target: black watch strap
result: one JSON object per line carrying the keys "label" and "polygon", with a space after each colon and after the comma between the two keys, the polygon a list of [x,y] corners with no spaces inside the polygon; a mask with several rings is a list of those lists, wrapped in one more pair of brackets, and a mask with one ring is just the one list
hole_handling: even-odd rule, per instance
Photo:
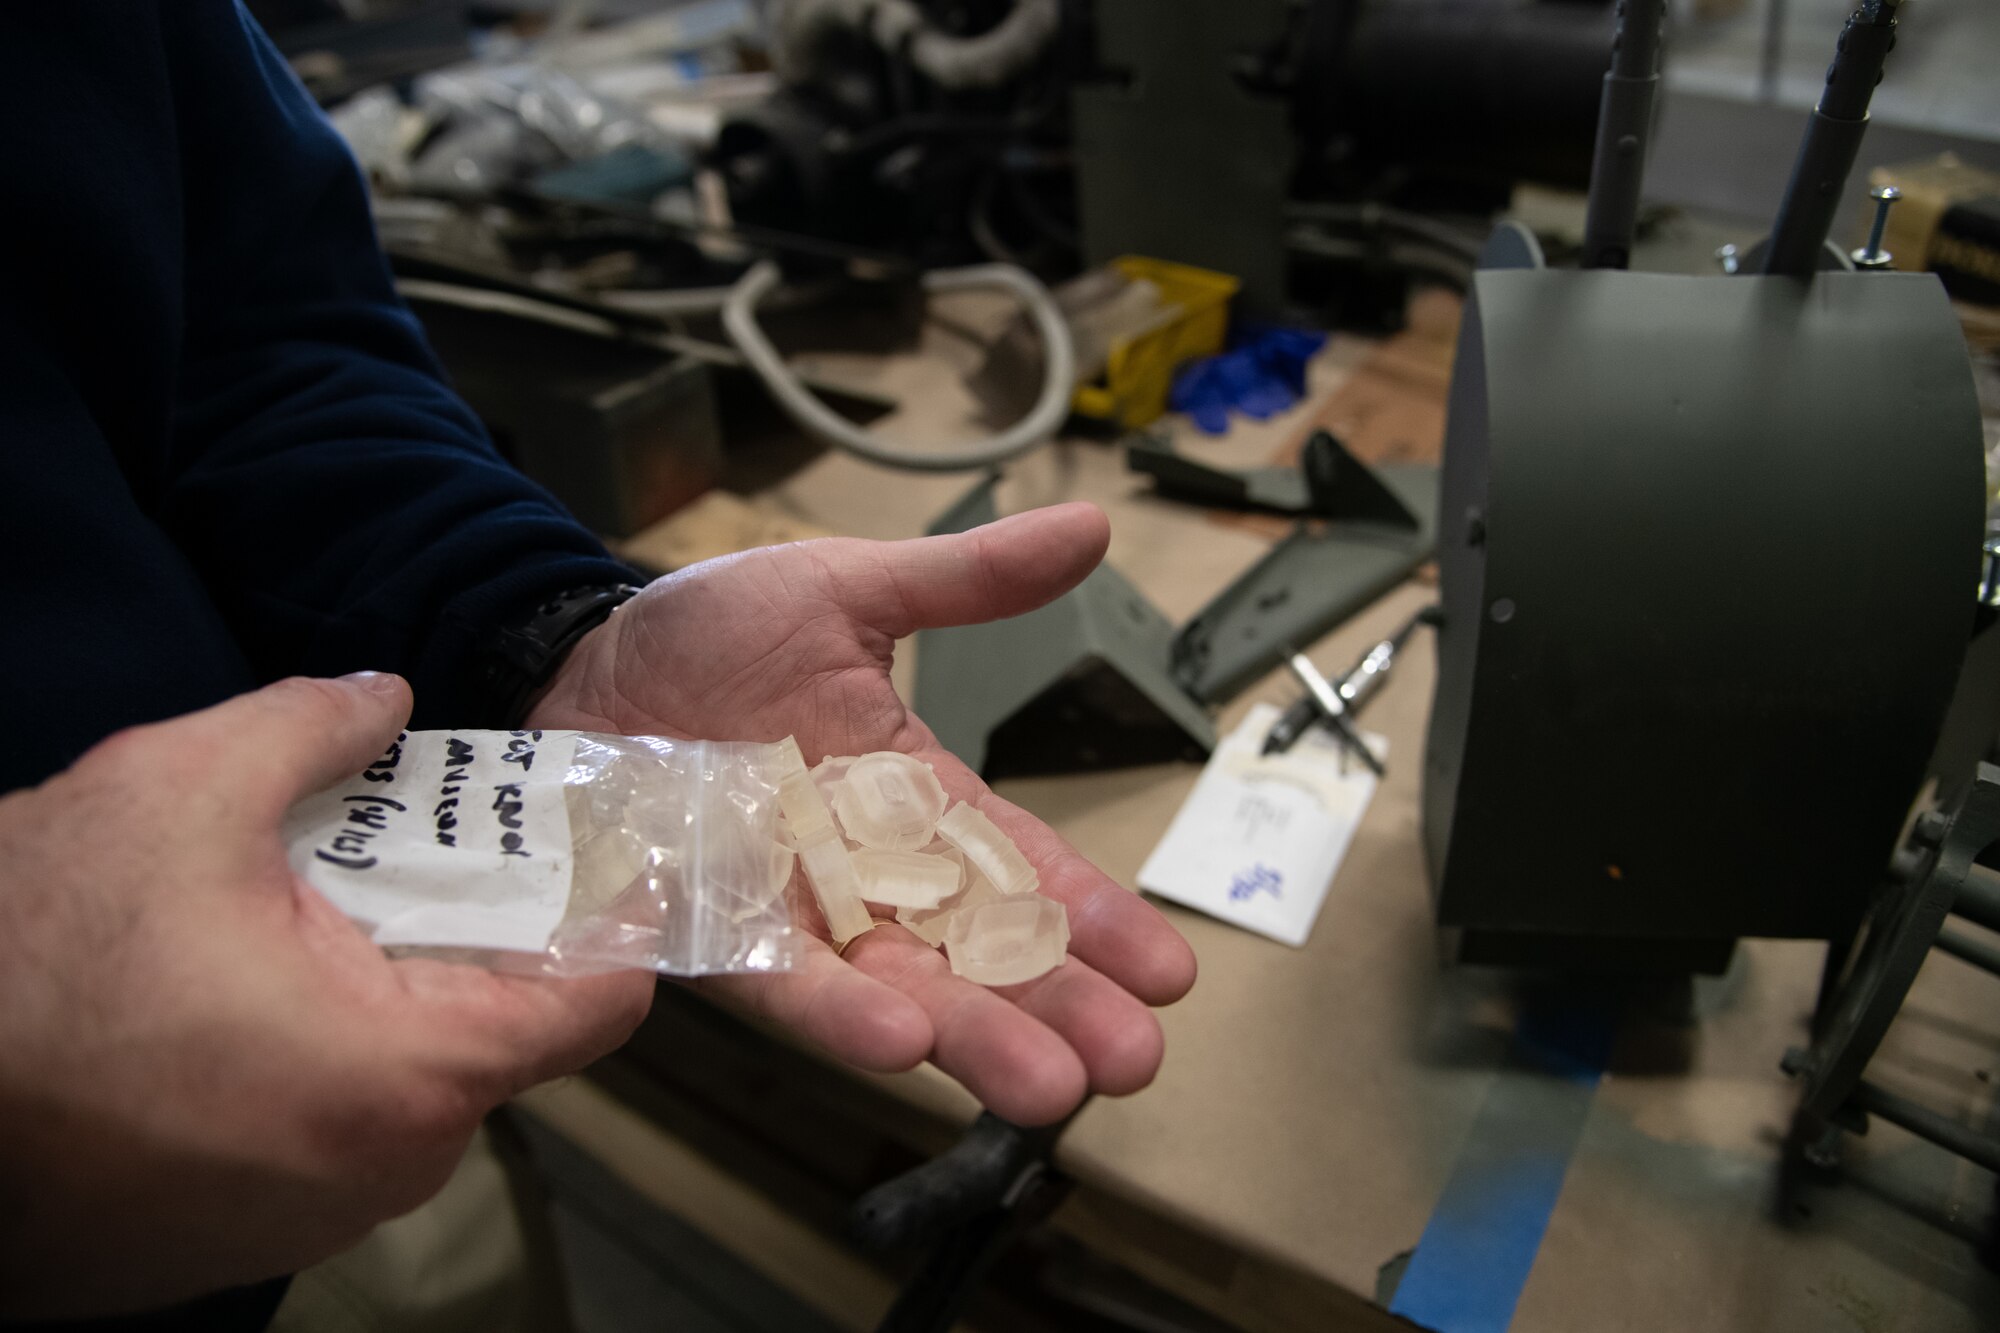
{"label": "black watch strap", "polygon": [[473,716],[486,726],[511,727],[520,724],[531,696],[550,680],[569,652],[583,636],[609,618],[617,608],[641,590],[634,584],[588,586],[563,592],[541,602],[524,617],[498,628],[476,649],[470,667],[468,685]]}

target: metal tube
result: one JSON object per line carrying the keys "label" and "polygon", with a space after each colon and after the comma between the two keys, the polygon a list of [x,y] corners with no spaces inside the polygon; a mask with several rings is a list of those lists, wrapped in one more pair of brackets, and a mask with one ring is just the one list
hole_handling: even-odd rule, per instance
{"label": "metal tube", "polygon": [[1872,196],[1878,201],[1865,247],[1866,252],[1872,256],[1880,252],[1890,207],[1899,196],[1896,187],[1890,186],[1874,192]]}
{"label": "metal tube", "polygon": [[1614,40],[1612,66],[1603,78],[1581,264],[1587,268],[1624,268],[1628,266],[1643,179],[1646,146],[1659,79],[1665,0],[1623,0],[1619,8],[1619,26]]}
{"label": "metal tube", "polygon": [[1936,948],[1996,976],[2000,976],[2000,948],[1961,932],[1947,929],[1941,931],[1935,942]]}
{"label": "metal tube", "polygon": [[1869,103],[1895,38],[1897,0],[1864,0],[1846,22],[1817,107],[1812,114],[1770,237],[1764,273],[1810,276],[1816,269],[1867,125]]}
{"label": "metal tube", "polygon": [[1936,1111],[1863,1080],[1857,1083],[1847,1100],[1849,1106],[1880,1117],[1991,1171],[2000,1172],[2000,1141],[1978,1133]]}
{"label": "metal tube", "polygon": [[1398,657],[1418,627],[1435,621],[1436,610],[1435,606],[1425,608],[1416,613],[1390,636],[1376,644],[1336,683],[1337,692],[1347,703],[1350,711],[1358,712],[1384,684]]}
{"label": "metal tube", "polygon": [[1958,890],[1951,908],[1952,913],[1995,931],[2000,931],[2000,872],[1975,864],[1969,868],[1968,873]]}
{"label": "metal tube", "polygon": [[[1301,653],[1294,653],[1287,661],[1287,665],[1315,702],[1324,720],[1336,733],[1345,749],[1355,754],[1379,777],[1386,775],[1383,764],[1352,725],[1349,707],[1336,686],[1321,675],[1312,662]],[[1268,736],[1264,754],[1273,753]]]}

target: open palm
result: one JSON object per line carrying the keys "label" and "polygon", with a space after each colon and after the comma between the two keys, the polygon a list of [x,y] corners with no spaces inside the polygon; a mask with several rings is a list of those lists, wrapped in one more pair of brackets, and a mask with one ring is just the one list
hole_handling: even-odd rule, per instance
{"label": "open palm", "polygon": [[1022,985],[991,991],[956,978],[942,955],[890,922],[853,941],[842,956],[817,937],[798,972],[710,979],[700,984],[784,1024],[850,1063],[876,1070],[902,1069],[929,1057],[999,1114],[1026,1125],[1059,1119],[1091,1092],[1125,1094],[1148,1084],[1160,1063],[1163,1037],[1147,1006],[1178,1000],[1195,978],[1192,951],[1155,908],[1113,883],[1039,820],[997,797],[910,712],[889,683],[894,643],[918,629],[997,620],[1039,607],[1079,582],[1103,556],[1109,529],[1102,512],[1080,503],[1027,513],[963,534],[892,543],[831,539],[760,550],[698,565],[653,583],[578,647],[530,717],[532,725],[727,740],[774,740],[794,734],[808,759],[894,748],[929,762],[952,797],[975,804],[1015,841],[1041,874],[1042,892],[1066,904],[1073,955],[1063,967]]}

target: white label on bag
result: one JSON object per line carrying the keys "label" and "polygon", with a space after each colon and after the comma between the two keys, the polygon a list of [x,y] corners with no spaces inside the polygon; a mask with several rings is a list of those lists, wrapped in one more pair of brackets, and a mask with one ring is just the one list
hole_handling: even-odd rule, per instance
{"label": "white label on bag", "polygon": [[568,905],[573,859],[563,783],[576,745],[576,731],[472,731],[405,731],[382,757],[361,773],[299,803],[288,815],[284,827],[290,866],[344,913],[364,925],[378,944],[543,951]]}
{"label": "white label on bag", "polygon": [[[1286,754],[1263,757],[1260,747],[1280,713],[1270,704],[1258,704],[1217,749],[1136,880],[1141,888],[1294,946],[1304,946],[1344,854],[1376,788],[1374,773],[1345,754],[1324,728],[1311,728]],[[1381,737],[1364,736],[1378,755],[1385,750]]]}

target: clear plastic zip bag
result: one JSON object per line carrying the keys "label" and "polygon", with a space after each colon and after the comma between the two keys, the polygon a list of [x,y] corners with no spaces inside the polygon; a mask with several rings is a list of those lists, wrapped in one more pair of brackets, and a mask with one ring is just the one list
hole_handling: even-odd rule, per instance
{"label": "clear plastic zip bag", "polygon": [[785,970],[795,967],[802,939],[792,922],[788,891],[797,861],[779,826],[778,780],[790,753],[780,746],[544,731],[408,731],[367,770],[297,804],[287,817],[285,834],[291,866],[387,949],[504,969],[570,976],[637,966],[676,976]]}

